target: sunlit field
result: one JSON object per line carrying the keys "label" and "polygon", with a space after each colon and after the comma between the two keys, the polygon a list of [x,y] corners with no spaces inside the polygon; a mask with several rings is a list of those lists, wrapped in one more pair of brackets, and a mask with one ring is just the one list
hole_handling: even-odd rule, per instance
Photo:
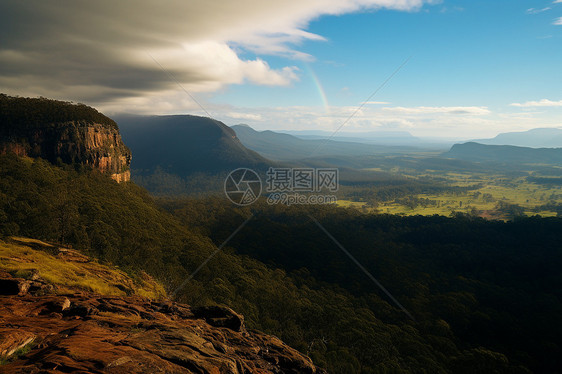
{"label": "sunlit field", "polygon": [[[493,219],[506,219],[513,215],[524,215],[528,216],[537,215],[548,217],[556,216],[557,212],[553,207],[562,203],[562,186],[553,184],[541,184],[528,181],[527,177],[546,177],[531,173],[526,176],[513,177],[483,173],[444,173],[436,171],[428,171],[422,174],[416,174],[410,170],[405,172],[394,168],[393,173],[404,175],[419,180],[430,180],[437,181],[451,187],[467,187],[466,192],[447,192],[436,194],[418,194],[403,198],[380,202],[376,204],[370,204],[363,201],[342,199],[338,200],[338,205],[344,207],[353,207],[365,212],[413,216],[411,215],[440,215],[449,216],[458,212]],[[515,208],[515,212],[510,213],[510,209]]]}

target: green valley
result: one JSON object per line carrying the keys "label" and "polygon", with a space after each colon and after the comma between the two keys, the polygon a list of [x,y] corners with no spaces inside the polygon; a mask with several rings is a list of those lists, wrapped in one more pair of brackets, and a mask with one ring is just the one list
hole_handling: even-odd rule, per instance
{"label": "green valley", "polygon": [[530,171],[525,171],[502,173],[496,171],[452,172],[440,170],[429,170],[417,171],[412,169],[404,170],[395,167],[390,173],[402,177],[410,178],[413,182],[429,182],[443,187],[441,192],[417,193],[388,200],[362,200],[360,196],[354,199],[346,199],[347,190],[343,190],[342,198],[338,201],[338,205],[345,207],[353,207],[365,212],[385,213],[403,215],[441,215],[448,216],[459,213],[493,219],[507,219],[519,216],[526,216],[539,215],[545,217],[557,216],[562,210],[562,183],[560,183],[560,171],[556,169],[547,169],[540,172]]}

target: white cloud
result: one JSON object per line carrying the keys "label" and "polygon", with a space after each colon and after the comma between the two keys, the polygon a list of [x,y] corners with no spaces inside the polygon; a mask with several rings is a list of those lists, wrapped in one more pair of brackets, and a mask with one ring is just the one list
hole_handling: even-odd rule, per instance
{"label": "white cloud", "polygon": [[551,9],[551,7],[545,7],[541,9],[530,8],[525,11],[529,14],[536,14],[541,13],[547,11]]}
{"label": "white cloud", "polygon": [[560,17],[556,19],[553,23],[553,25],[562,25],[562,17]]}
{"label": "white cloud", "polygon": [[259,115],[259,119],[245,119],[245,123],[259,130],[316,130],[335,131],[345,122],[345,126],[340,130],[344,132],[358,132],[384,130],[395,130],[408,131],[415,135],[437,137],[457,137],[476,138],[496,135],[498,130],[507,130],[520,123],[533,123],[535,118],[527,118],[516,121],[512,118],[507,119],[501,118],[487,108],[463,106],[455,107],[411,107],[382,108],[375,106],[365,106],[350,120],[346,122],[349,117],[357,108],[356,106],[331,106],[329,114],[322,107],[294,107],[264,108],[211,108],[219,119],[230,125],[241,122],[229,116],[229,112],[246,113],[254,115]]}
{"label": "white cloud", "polygon": [[554,2],[553,0],[553,4],[562,3],[562,0],[555,0]]}
{"label": "white cloud", "polygon": [[543,100],[535,101],[530,101],[523,103],[513,103],[509,105],[516,107],[521,107],[525,108],[530,107],[562,107],[562,100],[558,101],[552,101],[548,99],[541,99]]}
{"label": "white cloud", "polygon": [[[153,51],[147,57],[153,57],[164,69],[179,72],[180,76],[176,77],[172,74],[176,79],[185,80],[181,75],[183,71],[196,72],[197,76],[191,76],[191,82],[187,82],[189,90],[198,91],[214,91],[226,84],[240,84],[247,81],[259,85],[274,85],[285,86],[298,79],[296,67],[290,66],[275,70],[270,68],[267,62],[259,58],[252,60],[242,60],[231,47],[226,44],[212,41],[184,44],[183,48]],[[145,58],[144,65],[148,69],[155,63],[152,59]],[[140,64],[142,53],[141,53],[138,60]]]}
{"label": "white cloud", "polygon": [[230,112],[225,114],[227,115],[226,116],[232,119],[259,121],[263,119],[262,115],[258,114],[250,113]]}
{"label": "white cloud", "polygon": [[368,101],[363,104],[368,105],[389,105],[390,103],[391,102],[377,101]]}
{"label": "white cloud", "polygon": [[458,12],[462,12],[465,11],[465,8],[457,6],[451,7],[445,7],[445,6],[441,8],[440,13]]}
{"label": "white cloud", "polygon": [[[288,85],[298,79],[298,70],[289,62],[285,66],[271,67],[262,56],[276,55],[292,59],[312,60],[313,56],[297,49],[306,40],[321,41],[325,38],[305,30],[309,22],[324,15],[335,15],[384,8],[405,11],[418,10],[425,4],[434,4],[436,0],[288,0],[281,2],[274,0],[227,0],[201,1],[172,0],[162,4],[149,0],[99,0],[95,2],[64,0],[48,3],[42,0],[12,1],[0,1],[0,86],[8,93],[34,96],[39,95],[85,102],[94,105],[109,99],[122,100],[146,97],[147,102],[154,96],[177,89],[176,85],[146,53],[151,54],[177,81],[193,92],[213,92],[231,84]],[[246,51],[262,57],[244,58]]]}
{"label": "white cloud", "polygon": [[421,106],[419,107],[386,107],[381,110],[389,112],[408,114],[443,114],[466,115],[475,115],[479,116],[482,115],[491,114],[487,107],[462,106],[458,107],[429,107]]}

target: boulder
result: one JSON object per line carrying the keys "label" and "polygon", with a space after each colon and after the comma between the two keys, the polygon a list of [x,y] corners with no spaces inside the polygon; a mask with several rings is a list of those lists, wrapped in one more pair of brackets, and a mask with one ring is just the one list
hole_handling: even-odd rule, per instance
{"label": "boulder", "polygon": [[25,295],[28,291],[31,285],[31,282],[24,279],[18,278],[0,278],[0,295]]}
{"label": "boulder", "polygon": [[214,306],[205,306],[193,308],[191,310],[195,318],[203,319],[212,326],[217,327],[223,327],[239,332],[245,332],[244,317],[231,309],[226,307]]}

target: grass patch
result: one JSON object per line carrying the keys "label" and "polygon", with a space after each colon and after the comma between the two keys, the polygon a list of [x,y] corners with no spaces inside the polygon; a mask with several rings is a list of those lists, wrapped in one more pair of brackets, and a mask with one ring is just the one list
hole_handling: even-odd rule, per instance
{"label": "grass patch", "polygon": [[13,352],[10,356],[6,357],[0,357],[0,366],[7,364],[13,361],[14,361],[30,352],[36,345],[36,343],[35,339],[33,339],[30,341],[22,347]]}
{"label": "grass patch", "polygon": [[14,276],[28,279],[34,272],[48,282],[58,287],[60,293],[76,288],[104,295],[123,296],[129,294],[137,294],[152,299],[159,299],[165,296],[164,287],[152,279],[142,279],[134,280],[121,270],[94,262],[83,263],[66,261],[48,252],[32,248],[23,243],[28,243],[36,247],[41,244],[49,245],[42,242],[30,239],[15,238],[11,241],[0,241],[0,269],[8,272]]}
{"label": "grass patch", "polygon": [[515,205],[521,208],[525,216],[539,215],[543,217],[550,217],[557,216],[556,212],[538,208],[548,203],[553,204],[562,203],[562,186],[554,184],[543,184],[531,182],[529,176],[548,178],[548,176],[537,176],[536,172],[521,173],[517,176],[513,176],[489,173],[478,173],[446,172],[431,170],[426,170],[419,172],[407,169],[394,168],[390,172],[406,177],[423,180],[437,182],[449,187],[464,187],[469,188],[464,192],[446,192],[439,194],[419,194],[403,199],[379,202],[374,206],[367,205],[362,201],[338,200],[338,206],[357,208],[362,211],[374,213],[384,213],[398,215],[423,215],[427,216],[436,215],[448,216],[456,212],[478,215],[489,218],[510,218],[510,213],[506,211],[505,206]]}

